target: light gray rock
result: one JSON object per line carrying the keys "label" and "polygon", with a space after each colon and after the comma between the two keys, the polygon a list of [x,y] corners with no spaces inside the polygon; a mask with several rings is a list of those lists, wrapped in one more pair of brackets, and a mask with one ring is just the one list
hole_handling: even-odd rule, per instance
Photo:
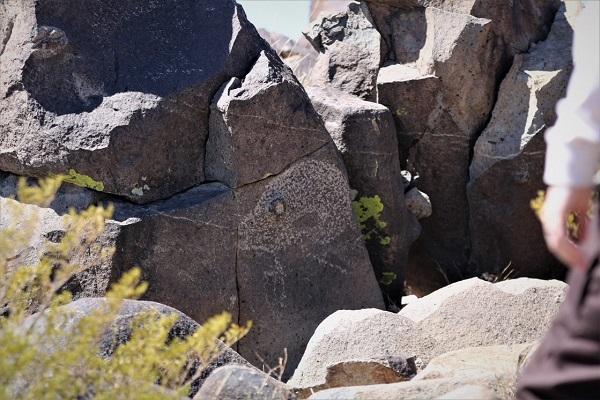
{"label": "light gray rock", "polygon": [[[308,345],[305,353],[289,384],[298,389],[321,387],[327,384],[328,368],[347,360],[379,360],[391,357],[414,357],[421,365],[426,366],[436,357],[445,353],[469,347],[516,345],[534,342],[541,338],[552,322],[565,295],[566,284],[558,281],[544,281],[526,278],[494,284],[474,278],[469,280],[456,283],[410,303],[397,314],[377,310],[339,311],[331,315],[319,325]],[[449,390],[456,388],[457,383],[464,384],[464,378],[457,376],[444,376],[443,387]],[[448,380],[452,381],[450,387],[446,386]],[[422,385],[435,385],[431,381]],[[346,391],[347,398],[354,398]],[[406,387],[413,388],[412,382]],[[429,374],[428,380],[435,377]],[[447,392],[435,392],[439,395]]]}
{"label": "light gray rock", "polygon": [[194,400],[211,400],[215,399],[228,400],[238,400],[242,399],[253,400],[292,400],[297,397],[289,390],[285,384],[254,368],[234,365],[229,365],[219,368],[210,375],[194,398]]}
{"label": "light gray rock", "polygon": [[381,36],[374,26],[367,5],[355,2],[350,2],[346,11],[331,15],[323,15],[312,23],[304,34],[318,52],[320,53],[312,70],[303,82],[311,86],[322,86],[328,84],[344,92],[358,96],[364,99],[375,99],[375,94],[377,73],[382,62]]}
{"label": "light gray rock", "polygon": [[502,83],[491,120],[475,144],[468,189],[472,248],[471,259],[478,273],[486,272],[499,275],[508,264],[517,275],[547,278],[560,276],[563,271],[558,262],[546,249],[539,221],[528,204],[544,186],[542,178],[544,163],[545,145],[543,137],[546,128],[554,123],[556,117],[554,109],[559,99],[564,96],[572,67],[571,51],[574,21],[578,12],[578,2],[568,2],[558,14],[548,38],[532,47],[529,53],[515,56],[512,68]]}
{"label": "light gray rock", "polygon": [[456,389],[435,399],[438,400],[458,400],[456,399],[465,400],[497,400],[498,398],[495,393],[486,387],[481,385],[473,385],[469,384],[461,386]]}
{"label": "light gray rock", "polygon": [[349,176],[350,186],[358,191],[357,198],[379,196],[384,208],[380,218],[387,225],[383,228],[374,227],[373,221],[368,221],[367,231],[374,230],[366,242],[374,269],[379,280],[384,281],[385,274],[391,273],[397,278],[382,287],[389,301],[399,304],[404,290],[404,270],[407,260],[409,248],[420,233],[420,226],[413,214],[409,213],[405,202],[395,126],[390,111],[382,105],[365,101],[331,88],[309,87],[307,90],[315,108],[323,119],[326,127],[341,154]]}
{"label": "light gray rock", "polygon": [[432,207],[430,199],[427,194],[422,192],[415,187],[408,191],[405,195],[405,199],[406,205],[409,211],[418,219],[426,218],[432,216]]}
{"label": "light gray rock", "polygon": [[210,133],[206,147],[206,179],[223,182],[231,187],[239,187],[278,174],[295,161],[331,142],[329,137],[318,115],[312,107],[309,98],[288,67],[275,55],[269,52],[262,52],[255,64],[243,80],[234,78],[224,86],[216,97],[211,109],[210,124]]}
{"label": "light gray rock", "polygon": [[231,0],[134,1],[92,0],[82,3],[72,0],[41,2],[30,0],[10,0],[1,2],[0,25],[3,46],[0,57],[0,169],[17,174],[39,177],[54,173],[90,176],[94,189],[119,195],[140,203],[166,198],[204,181],[204,147],[208,134],[208,116],[210,101],[220,86],[234,76],[243,77],[260,52],[269,48],[246,18],[242,9]]}
{"label": "light gray rock", "polygon": [[[309,342],[303,357],[288,384],[303,394],[309,393],[311,389],[317,390],[320,388],[335,387],[335,374],[330,373],[332,368],[343,363],[361,361],[365,363],[376,363],[383,366],[398,359],[404,360],[425,350],[409,354],[416,349],[434,348],[434,339],[428,337],[426,333],[418,334],[415,324],[410,320],[389,312],[372,309],[365,309],[357,311],[340,310],[336,312],[323,321],[318,327]],[[345,386],[351,386],[365,381],[365,375],[345,376],[343,381]],[[382,383],[384,376],[370,376],[370,383]]]}

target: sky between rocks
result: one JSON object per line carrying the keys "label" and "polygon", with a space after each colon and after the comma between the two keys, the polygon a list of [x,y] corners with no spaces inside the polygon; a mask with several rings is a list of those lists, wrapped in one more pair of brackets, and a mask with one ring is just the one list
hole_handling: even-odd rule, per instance
{"label": "sky between rocks", "polygon": [[291,38],[295,39],[299,37],[301,32],[308,24],[308,19],[310,4],[310,0],[237,0],[243,6],[250,21],[258,28],[264,28],[270,31],[282,33]]}

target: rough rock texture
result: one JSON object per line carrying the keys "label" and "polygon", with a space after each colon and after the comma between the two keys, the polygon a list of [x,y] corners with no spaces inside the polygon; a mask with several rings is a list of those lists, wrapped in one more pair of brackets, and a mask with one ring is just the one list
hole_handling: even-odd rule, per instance
{"label": "rough rock texture", "polygon": [[[122,305],[111,329],[107,331],[99,344],[100,353],[105,357],[109,357],[113,354],[117,347],[129,341],[132,331],[132,324],[138,315],[150,312],[165,315],[176,314],[179,318],[169,333],[169,339],[178,338],[184,338],[194,333],[199,327],[198,323],[176,309],[154,302],[145,301],[125,300]],[[106,300],[102,298],[82,298],[63,307],[69,316],[64,326],[64,335],[55,342],[42,343],[49,351],[69,345],[69,334],[79,321],[106,306]],[[246,367],[250,364],[233,350],[221,343],[221,351],[214,361],[205,367],[198,381],[194,382],[191,390],[195,392],[209,375],[216,369],[225,365],[232,364]],[[44,323],[44,318],[36,322],[36,329],[41,329]],[[30,317],[31,322],[37,317]]]}
{"label": "rough rock texture", "polygon": [[[111,258],[101,258],[91,250],[76,261],[93,266],[68,284],[80,296],[100,296],[123,271],[139,265],[150,287],[145,297],[177,308],[199,321],[226,309],[239,321],[254,320],[252,332],[239,344],[239,349],[254,365],[275,364],[288,348],[289,368],[293,369],[316,326],[338,308],[385,307],[351,205],[350,192],[343,162],[303,88],[245,17],[242,9],[230,0],[105,1],[89,0],[84,6],[75,0],[2,1],[0,16],[3,51],[0,58],[0,170],[32,176],[67,172],[70,182],[96,190],[64,190],[48,210],[15,203],[20,207],[43,216],[38,232],[32,235],[27,257],[38,257],[46,242],[59,240],[64,229],[64,214],[69,204],[82,208],[99,201],[113,202],[117,210],[101,245],[117,249]],[[14,176],[4,175],[0,187],[3,198],[14,193]]]}
{"label": "rough rock texture", "polygon": [[573,32],[572,25],[578,10],[578,2],[567,2],[570,12],[564,7],[557,15],[548,38],[532,47],[529,53],[515,56],[512,68],[502,83],[491,121],[476,142],[473,159],[470,168],[470,180],[468,188],[472,250],[471,257],[472,263],[480,272],[485,271],[498,274],[508,265],[519,275],[552,278],[561,272],[559,264],[546,249],[539,221],[530,208],[529,203],[544,186],[542,178],[544,164],[545,144],[543,138],[544,130],[553,124],[556,118],[554,110],[557,101],[564,96],[572,67],[571,49]]}
{"label": "rough rock texture", "polygon": [[[530,43],[541,40],[546,34],[554,13],[560,6],[560,0],[522,0],[517,3],[500,2],[493,0],[363,0],[369,7],[377,26],[390,50],[394,49],[394,44],[402,32],[403,27],[394,26],[391,22],[400,15],[431,7],[459,14],[465,14],[494,21],[493,29],[496,34],[492,45],[499,49],[504,55],[505,61],[509,59],[512,55],[527,51]],[[419,32],[419,27],[414,31],[410,32],[414,44],[418,45],[419,39],[415,32]],[[390,51],[387,59],[391,61],[399,60],[396,52]],[[420,29],[427,29],[423,25]]]}
{"label": "rough rock texture", "polygon": [[[462,268],[468,261],[468,214],[466,189],[471,142],[485,120],[493,102],[495,78],[499,66],[498,55],[489,44],[494,38],[490,20],[444,11],[434,7],[399,15],[393,22],[413,32],[416,26],[426,26],[421,35],[422,42],[417,47],[410,35],[399,35],[395,44],[398,61],[403,63],[381,68],[378,80],[378,101],[391,109],[396,119],[403,160],[408,159],[408,170],[417,171],[421,179],[419,188],[430,196],[433,208],[432,216],[421,221],[424,231],[419,243],[425,256],[441,267],[451,279],[461,278],[455,268]],[[409,268],[423,268],[423,262],[414,259]]]}
{"label": "rough rock texture", "polygon": [[194,398],[194,400],[211,400],[215,399],[226,400],[292,400],[297,397],[289,390],[285,384],[254,368],[232,365],[228,365],[219,368],[210,375]]}
{"label": "rough rock texture", "polygon": [[[332,387],[329,370],[333,366],[344,362],[353,361],[374,362],[379,363],[390,362],[396,359],[405,359],[415,354],[407,354],[417,349],[434,347],[434,339],[428,337],[426,333],[415,335],[417,331],[415,324],[410,320],[392,313],[373,309],[365,309],[356,311],[337,311],[322,322],[315,331],[308,345],[303,357],[288,384],[304,393],[312,388]],[[346,376],[345,385],[351,387],[354,383]],[[365,378],[358,376],[359,382]]]}
{"label": "rough rock texture", "polygon": [[[514,399],[513,389],[519,368],[520,355],[523,349],[530,345],[523,345],[466,348],[460,350],[446,353],[433,359],[428,366],[410,381],[406,382],[383,385],[359,386],[326,390],[313,395],[309,399],[390,399],[394,398],[427,399],[439,398],[454,399],[474,398],[474,394],[467,396],[465,385],[477,386],[477,399]],[[472,386],[469,391],[473,390]]]}
{"label": "rough rock texture", "polygon": [[394,357],[389,358],[380,360],[374,359],[365,361],[361,360],[348,360],[333,364],[327,367],[327,374],[324,383],[320,385],[304,387],[300,386],[293,388],[300,398],[306,398],[316,392],[330,388],[393,383],[407,381],[416,375],[417,369],[414,358]]}
{"label": "rough rock texture", "polygon": [[408,211],[405,203],[395,127],[390,111],[379,104],[368,102],[334,89],[321,89],[310,86],[307,90],[315,108],[324,120],[327,129],[341,154],[348,172],[350,187],[358,191],[357,198],[379,196],[384,207],[380,219],[388,225],[376,231],[366,243],[377,278],[381,281],[386,273],[393,273],[397,278],[382,287],[391,301],[399,305],[404,288],[404,271],[410,246],[420,233],[420,227],[415,217]]}
{"label": "rough rock texture", "polygon": [[238,231],[237,269],[241,319],[254,319],[255,325],[252,331],[240,344],[240,350],[252,363],[259,364],[256,351],[272,365],[283,353],[284,347],[288,349],[290,373],[297,364],[308,340],[325,315],[342,308],[356,309],[367,303],[379,308],[383,307],[382,298],[351,208],[348,184],[334,146],[329,145],[316,153],[299,161],[278,176],[249,187],[246,193],[239,191],[235,196],[249,199],[240,201],[241,220]]}
{"label": "rough rock texture", "polygon": [[382,61],[381,44],[381,36],[374,26],[367,5],[351,2],[348,6],[346,11],[336,14],[323,16],[314,21],[304,34],[318,52],[320,53],[310,73],[305,79],[305,83],[312,86],[321,86],[328,84],[347,93],[359,96],[364,99],[375,99],[375,93],[377,72]]}
{"label": "rough rock texture", "polygon": [[[115,222],[109,224],[110,235],[102,246],[107,247],[114,244],[116,251],[112,259],[105,260],[86,277],[78,280],[72,287],[83,287],[88,295],[102,295],[109,283],[133,266],[140,266],[150,286],[145,298],[176,307],[200,322],[223,310],[230,311],[238,321],[253,320],[253,330],[239,345],[239,351],[252,363],[261,367],[261,357],[271,366],[288,349],[290,368],[294,368],[316,326],[328,315],[341,308],[385,307],[351,208],[348,182],[332,142],[313,154],[297,161],[279,175],[233,190],[220,183],[201,185],[169,199],[141,206],[112,199],[116,206]],[[53,209],[36,211],[46,216],[38,234],[46,237],[49,232],[59,233],[61,216]],[[35,239],[34,248],[40,249],[45,240]],[[95,258],[95,254],[87,254],[82,263]],[[22,208],[39,208],[16,203]]]}
{"label": "rough rock texture", "polygon": [[145,202],[168,197],[204,181],[204,147],[208,134],[208,111],[213,95],[221,85],[233,76],[243,77],[261,50],[269,48],[247,20],[241,7],[231,0],[189,0],[145,1],[90,0],[84,3],[74,0],[9,0],[4,2],[0,18],[4,33],[0,64],[0,169],[28,176],[44,176],[50,173],[69,173],[77,177],[92,177],[94,189],[120,195],[136,202]]}
{"label": "rough rock texture", "polygon": [[527,50],[529,43],[544,38],[559,2],[531,0],[522,2],[517,13],[513,3],[471,0],[435,1],[368,1],[376,25],[389,49],[386,65],[378,73],[378,102],[388,106],[394,114],[398,129],[402,160],[407,159],[407,167],[421,175],[419,188],[430,196],[433,208],[432,216],[422,221],[424,231],[412,254],[407,275],[409,285],[418,288],[419,284],[439,271],[444,278],[453,281],[472,274],[468,267],[470,247],[469,212],[466,188],[469,177],[469,166],[473,142],[487,122],[494,103],[497,86],[513,55],[518,52]]}
{"label": "rough rock texture", "polygon": [[347,360],[374,360],[392,357],[415,357],[419,363],[425,365],[438,355],[467,347],[523,344],[537,341],[548,328],[564,298],[566,284],[558,281],[545,281],[525,278],[493,284],[475,278],[456,283],[409,304],[398,314],[377,310],[339,311],[330,316],[319,325],[308,345],[305,353],[289,384],[298,388],[316,387],[326,384],[328,367]]}
{"label": "rough rock texture", "polygon": [[210,134],[206,148],[206,174],[208,179],[222,182],[231,187],[239,187],[279,173],[296,160],[330,143],[330,140],[317,113],[313,109],[305,91],[295,78],[289,68],[284,65],[278,57],[270,52],[263,52],[243,81],[234,77],[216,97],[211,110],[210,123]]}

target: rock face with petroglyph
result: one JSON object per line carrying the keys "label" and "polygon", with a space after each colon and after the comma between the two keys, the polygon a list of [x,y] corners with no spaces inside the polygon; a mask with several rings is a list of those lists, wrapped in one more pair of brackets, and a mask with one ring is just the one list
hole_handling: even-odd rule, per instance
{"label": "rock face with petroglyph", "polygon": [[[242,8],[231,1],[89,1],[84,10],[78,1],[9,1],[0,6],[0,26],[2,33],[0,123],[0,169],[10,173],[1,176],[2,202],[12,204],[28,213],[41,215],[42,222],[25,257],[36,258],[47,241],[59,240],[69,204],[82,208],[97,202],[112,202],[117,210],[98,248],[115,246],[114,254],[83,253],[78,261],[91,267],[68,284],[78,297],[102,295],[110,283],[132,266],[140,266],[150,287],[144,298],[175,307],[199,322],[226,309],[238,320],[255,322],[250,334],[237,346],[241,354],[256,365],[275,365],[286,349],[289,355],[288,369],[294,367],[315,328],[326,316],[340,308],[384,307],[383,301],[352,208],[347,173],[333,142],[300,83],[245,18]],[[68,181],[87,188],[65,187],[49,209],[26,205],[7,198],[15,192],[15,175],[40,176],[66,172]]]}
{"label": "rock face with petroglyph", "polygon": [[547,127],[552,125],[556,118],[554,108],[559,99],[564,96],[572,68],[571,53],[573,32],[572,23],[578,12],[576,4],[572,3],[558,12],[548,38],[532,47],[529,53],[516,56],[510,71],[502,83],[491,121],[478,139],[474,149],[474,155],[470,168],[470,180],[468,188],[472,242],[472,260],[480,269],[498,274],[508,265],[520,274],[528,276],[552,277],[562,271],[557,262],[546,249],[540,225],[529,207],[529,202],[544,185],[542,179],[545,149],[543,134]]}

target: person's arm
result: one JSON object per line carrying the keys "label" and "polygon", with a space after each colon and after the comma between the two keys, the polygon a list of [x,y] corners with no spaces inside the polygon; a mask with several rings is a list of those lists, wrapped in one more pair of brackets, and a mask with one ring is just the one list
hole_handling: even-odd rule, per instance
{"label": "person's arm", "polygon": [[573,55],[575,68],[569,85],[566,98],[560,101],[557,108],[558,119],[556,125],[547,131],[546,136],[547,148],[544,181],[549,185],[544,206],[542,210],[542,220],[546,242],[549,248],[559,259],[572,268],[581,269],[587,268],[590,261],[579,245],[570,240],[566,225],[569,214],[574,213],[580,216],[580,235],[585,232],[585,218],[591,197],[594,177],[600,165],[600,3],[588,1],[577,23]]}

